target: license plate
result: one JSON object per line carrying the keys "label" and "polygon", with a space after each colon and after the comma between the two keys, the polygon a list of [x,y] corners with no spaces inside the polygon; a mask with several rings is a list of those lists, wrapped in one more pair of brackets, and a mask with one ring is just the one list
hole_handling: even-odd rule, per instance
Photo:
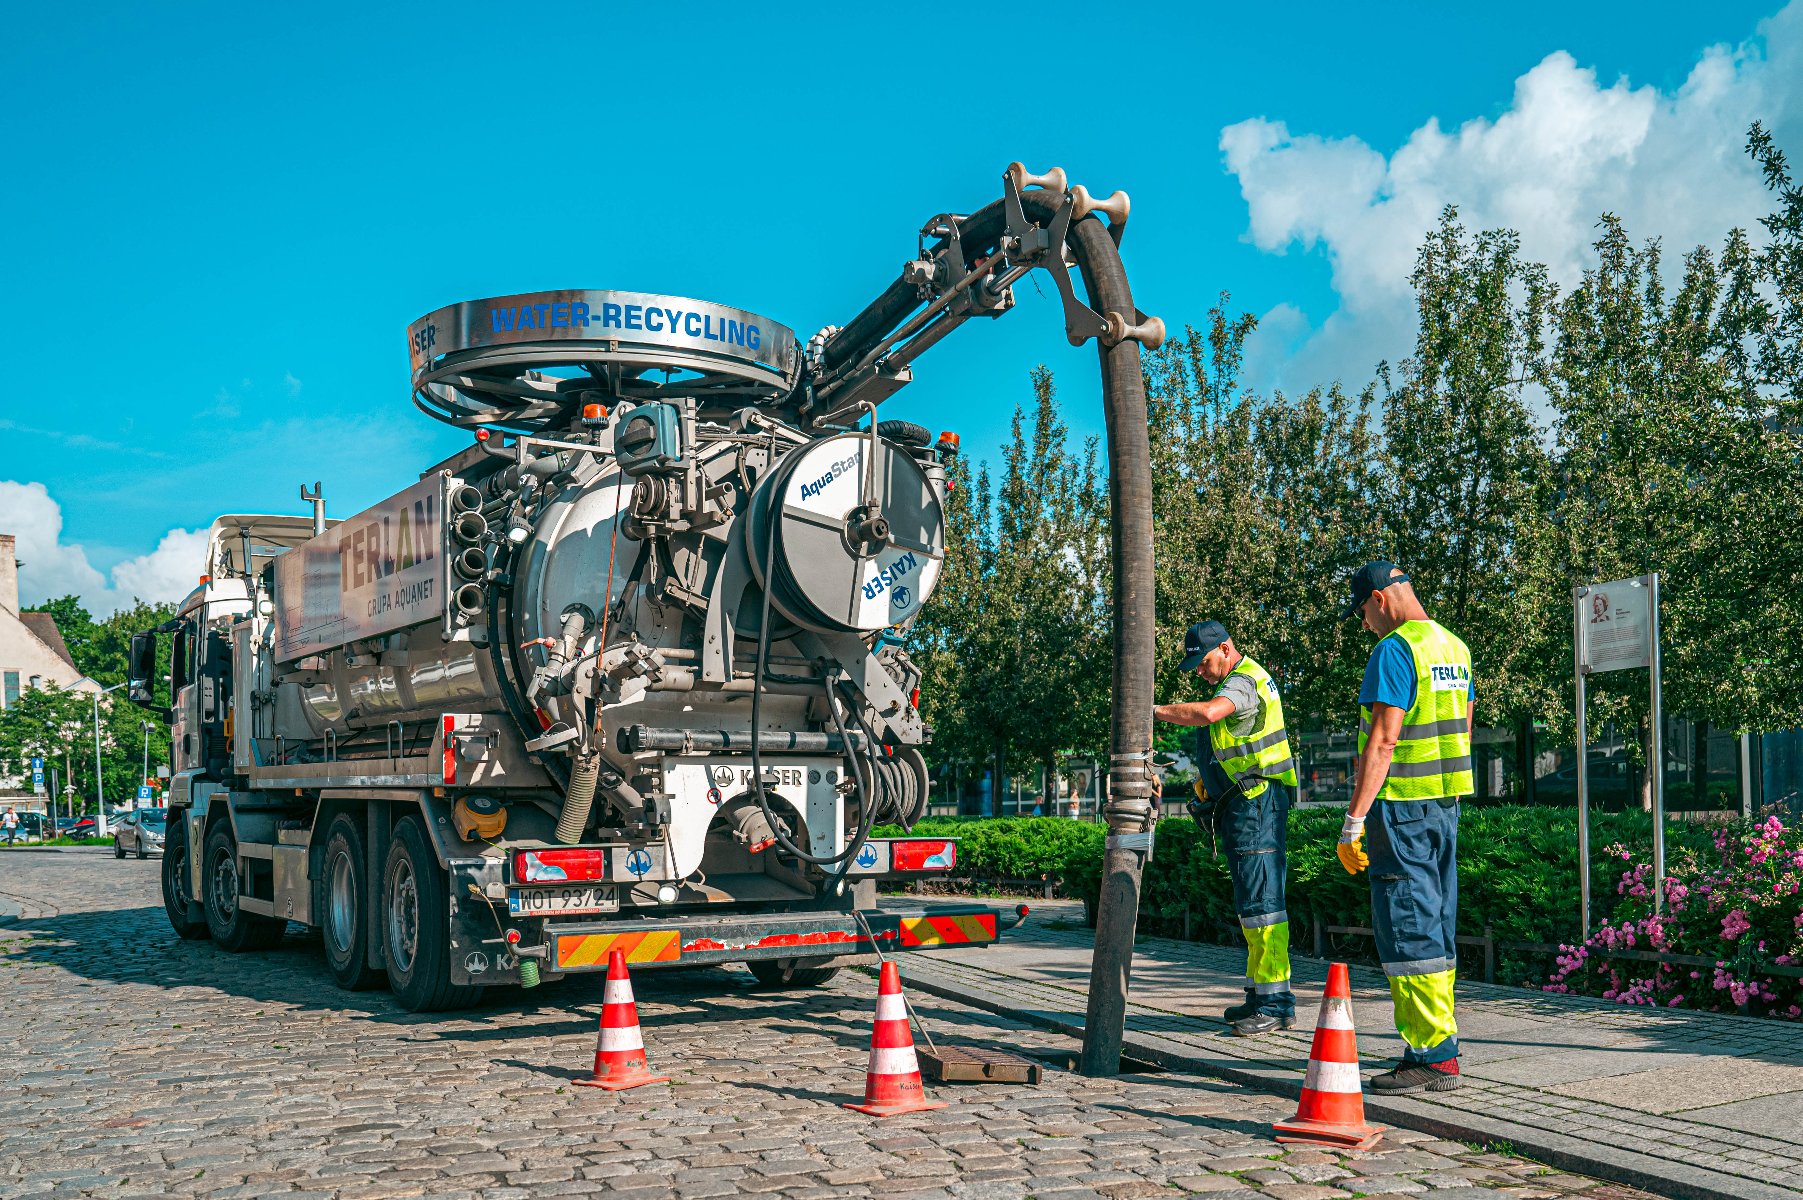
{"label": "license plate", "polygon": [[510,889],[508,899],[510,915],[539,915],[569,913],[592,913],[613,912],[618,910],[618,900],[611,888],[596,886],[573,885],[565,887]]}

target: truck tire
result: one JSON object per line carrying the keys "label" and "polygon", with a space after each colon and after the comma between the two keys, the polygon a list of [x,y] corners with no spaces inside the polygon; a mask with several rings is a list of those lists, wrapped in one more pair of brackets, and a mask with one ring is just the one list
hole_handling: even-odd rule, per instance
{"label": "truck tire", "polygon": [[446,879],[416,815],[398,821],[383,872],[382,901],[382,926],[389,987],[403,1008],[416,1012],[442,1011],[466,1006],[476,999],[478,988],[453,985],[450,976],[449,917]]}
{"label": "truck tire", "polygon": [[370,882],[366,864],[365,844],[357,822],[349,814],[339,814],[329,825],[324,848],[318,908],[322,937],[329,968],[338,986],[351,991],[365,990],[383,982],[384,972],[369,966]]}
{"label": "truck tire", "polygon": [[193,905],[189,890],[189,861],[188,838],[185,817],[177,816],[168,825],[161,869],[162,896],[167,917],[173,929],[180,938],[192,940],[206,939],[209,935],[209,927],[204,917],[191,917]]}
{"label": "truck tire", "polygon": [[235,842],[228,822],[221,821],[213,828],[205,843],[202,880],[206,921],[213,941],[228,952],[237,953],[271,947],[280,941],[286,929],[287,921],[246,911],[236,902],[244,889]]}
{"label": "truck tire", "polygon": [[823,985],[839,973],[839,966],[819,965],[831,960],[818,958],[752,960],[746,964],[760,986],[773,989],[799,989]]}

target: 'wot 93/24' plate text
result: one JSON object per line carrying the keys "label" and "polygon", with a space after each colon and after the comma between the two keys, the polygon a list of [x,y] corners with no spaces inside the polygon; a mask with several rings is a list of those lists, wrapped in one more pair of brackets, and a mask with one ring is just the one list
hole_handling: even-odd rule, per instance
{"label": "'wot 93/24' plate text", "polygon": [[562,887],[510,889],[508,895],[509,914],[517,916],[615,912],[620,907],[614,888],[589,885],[572,885]]}

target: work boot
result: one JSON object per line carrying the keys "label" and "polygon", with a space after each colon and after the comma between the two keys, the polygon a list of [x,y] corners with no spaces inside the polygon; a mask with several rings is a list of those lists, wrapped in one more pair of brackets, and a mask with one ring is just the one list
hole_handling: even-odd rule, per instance
{"label": "work boot", "polygon": [[1295,1025],[1295,1002],[1293,992],[1286,991],[1256,995],[1257,1005],[1253,1012],[1232,1022],[1234,1033],[1239,1036],[1257,1036],[1278,1029],[1289,1029]]}
{"label": "work boot", "polygon": [[1260,1011],[1232,1023],[1232,1030],[1236,1036],[1248,1037],[1257,1036],[1277,1030],[1291,1028],[1294,1024],[1294,1017],[1266,1011]]}
{"label": "work boot", "polygon": [[1232,1023],[1243,1020],[1256,1014],[1259,1009],[1259,998],[1254,988],[1248,987],[1243,990],[1245,998],[1243,1003],[1231,1006],[1224,1010],[1223,1017],[1227,1022]]}
{"label": "work boot", "polygon": [[1436,1063],[1402,1062],[1392,1070],[1375,1075],[1369,1081],[1371,1090],[1376,1093],[1395,1094],[1422,1091],[1450,1091],[1460,1086],[1461,1080],[1457,1057]]}

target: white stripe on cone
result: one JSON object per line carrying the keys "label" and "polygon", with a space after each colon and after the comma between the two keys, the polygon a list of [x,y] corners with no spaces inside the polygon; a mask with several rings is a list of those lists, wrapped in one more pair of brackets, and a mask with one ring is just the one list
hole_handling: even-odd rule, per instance
{"label": "white stripe on cone", "polygon": [[634,998],[629,979],[608,980],[604,986],[603,1001],[604,1006],[618,1005],[632,1003]]}
{"label": "white stripe on cone", "polygon": [[1351,1063],[1327,1062],[1311,1059],[1308,1066],[1303,1087],[1317,1092],[1355,1094],[1361,1092],[1361,1080],[1357,1064]]}
{"label": "white stripe on cone", "polygon": [[902,1047],[872,1048],[867,1073],[871,1075],[913,1075],[919,1072],[918,1060],[912,1045]]}
{"label": "white stripe on cone", "polygon": [[900,993],[878,995],[875,1018],[876,1022],[893,1021],[904,1021],[908,1020],[904,999]]}
{"label": "white stripe on cone", "polygon": [[621,1028],[601,1028],[598,1045],[600,1051],[604,1053],[626,1051],[643,1050],[642,1031],[636,1026]]}
{"label": "white stripe on cone", "polygon": [[1324,1008],[1317,1023],[1317,1028],[1344,1030],[1353,1030],[1354,1026],[1349,1007],[1345,1002],[1330,999]]}

